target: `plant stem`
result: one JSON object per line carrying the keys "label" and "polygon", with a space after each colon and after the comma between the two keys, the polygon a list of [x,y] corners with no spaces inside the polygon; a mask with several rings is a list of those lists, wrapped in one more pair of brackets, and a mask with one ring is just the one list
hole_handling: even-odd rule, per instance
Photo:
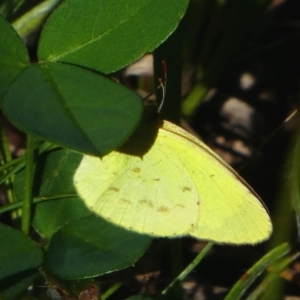
{"label": "plant stem", "polygon": [[[6,134],[3,128],[1,130],[1,165],[3,165],[6,163],[10,163],[12,160],[12,156],[9,147],[9,145]],[[13,183],[14,178],[10,177],[5,182],[6,189],[5,187],[8,203],[12,203],[15,202],[13,193],[12,189]],[[7,170],[3,170],[5,175],[7,172]]]}
{"label": "plant stem", "polygon": [[[78,195],[74,193],[69,193],[67,194],[61,194],[49,196],[42,196],[33,198],[32,204],[36,204],[42,202],[55,200],[60,199],[68,198],[73,197],[77,197]],[[20,208],[20,206],[21,208],[23,203],[21,200],[20,202],[16,202],[11,204],[0,207],[0,214],[4,213],[5,212]]]}
{"label": "plant stem", "polygon": [[18,19],[14,21],[12,25],[21,37],[24,38],[34,31],[44,23],[46,19],[53,10],[61,1],[62,0],[46,0],[48,1],[44,1],[31,9],[31,10],[24,14]]}
{"label": "plant stem", "polygon": [[101,300],[105,300],[106,299],[110,296],[124,284],[122,282],[118,282],[116,283],[111,287],[101,296]]}
{"label": "plant stem", "polygon": [[35,139],[32,135],[27,135],[27,142],[26,151],[25,164],[26,162],[25,171],[25,177],[24,192],[22,210],[22,222],[21,226],[22,232],[28,235],[29,234],[31,217],[32,194],[32,190],[34,171],[34,145]]}
{"label": "plant stem", "polygon": [[206,255],[210,250],[213,247],[214,243],[210,242],[204,247],[204,248],[196,257],[185,269],[186,270],[182,271],[180,275],[166,288],[165,289],[162,293],[164,295],[168,294],[170,291],[172,289],[178,284],[184,280],[189,274],[201,261]]}
{"label": "plant stem", "polygon": [[[10,170],[1,178],[0,179],[0,184],[2,184],[5,180],[11,176],[16,173],[23,168],[24,168],[25,164],[26,154],[7,163],[0,167],[0,172],[4,172],[7,169],[11,167],[16,166]],[[38,154],[42,154],[43,152],[53,150],[59,147],[48,142],[44,142],[37,150]]]}
{"label": "plant stem", "polygon": [[266,268],[277,261],[286,254],[290,251],[290,246],[286,243],[285,243],[275,248],[258,261],[244,274],[240,278],[226,296],[225,300],[231,300],[242,299],[245,293],[249,288],[250,286],[261,273],[266,270]]}
{"label": "plant stem", "polygon": [[171,246],[171,253],[172,273],[173,278],[174,278],[180,273],[183,268],[182,253],[182,246],[181,239],[173,239],[169,241]]}
{"label": "plant stem", "polygon": [[265,300],[271,299],[274,300],[278,300],[282,299],[284,285],[284,281],[282,280],[281,275],[288,267],[294,261],[299,257],[299,253],[287,257],[281,260],[274,265],[270,267],[271,271],[264,279],[256,289],[248,296],[247,300],[254,300],[258,299]]}
{"label": "plant stem", "polygon": [[24,161],[25,156],[21,156],[17,158],[7,162],[2,165],[1,164],[0,171],[1,172],[5,172],[5,170],[23,161]]}
{"label": "plant stem", "polygon": [[19,0],[19,2],[15,7],[13,11],[15,13],[22,7],[26,0]]}

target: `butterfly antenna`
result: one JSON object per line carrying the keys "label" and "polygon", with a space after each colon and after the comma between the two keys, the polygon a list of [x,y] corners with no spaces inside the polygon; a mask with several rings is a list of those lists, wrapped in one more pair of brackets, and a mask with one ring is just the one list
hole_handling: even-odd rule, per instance
{"label": "butterfly antenna", "polygon": [[162,66],[164,73],[164,79],[159,78],[160,87],[162,90],[162,99],[160,104],[158,108],[158,112],[159,114],[161,110],[164,103],[165,98],[166,94],[166,90],[167,86],[166,81],[167,83],[167,66],[165,61],[163,59],[162,62]]}

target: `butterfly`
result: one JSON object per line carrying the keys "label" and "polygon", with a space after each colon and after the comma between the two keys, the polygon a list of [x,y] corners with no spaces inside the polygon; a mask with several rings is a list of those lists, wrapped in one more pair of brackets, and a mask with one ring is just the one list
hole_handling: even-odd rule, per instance
{"label": "butterfly", "polygon": [[91,211],[114,224],[139,233],[159,237],[171,237],[188,236],[207,241],[230,244],[256,244],[269,238],[272,231],[272,224],[267,210],[260,198],[246,182],[226,163],[212,150],[202,142],[180,127],[168,121],[163,121],[146,111],[145,115],[138,129],[121,148],[101,158],[87,155],[84,156],[74,175],[74,184],[78,194]]}

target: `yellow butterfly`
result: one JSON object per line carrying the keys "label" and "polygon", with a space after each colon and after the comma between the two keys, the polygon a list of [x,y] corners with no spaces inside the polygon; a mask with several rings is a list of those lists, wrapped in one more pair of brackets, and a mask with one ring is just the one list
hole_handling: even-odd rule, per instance
{"label": "yellow butterfly", "polygon": [[146,118],[138,131],[124,145],[119,151],[114,151],[102,158],[85,155],[74,175],[74,184],[79,195],[92,212],[115,224],[140,233],[160,237],[167,237],[190,236],[203,240],[232,244],[255,244],[268,239],[272,231],[272,225],[267,211],[262,202],[257,195],[237,173],[206,145],[181,128],[167,121],[153,121]]}

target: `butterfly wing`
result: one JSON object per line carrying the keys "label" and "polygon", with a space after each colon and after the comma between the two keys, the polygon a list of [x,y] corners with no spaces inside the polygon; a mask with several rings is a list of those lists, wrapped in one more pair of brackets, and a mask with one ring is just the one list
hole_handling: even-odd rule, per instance
{"label": "butterfly wing", "polygon": [[181,160],[173,156],[168,147],[164,146],[165,141],[158,137],[153,146],[142,158],[114,151],[100,159],[96,157],[88,156],[84,157],[74,176],[74,184],[79,195],[90,210],[113,223],[138,232],[158,236],[174,236],[187,235],[198,222],[199,210],[198,193],[194,182],[182,164]]}
{"label": "butterfly wing", "polygon": [[268,214],[262,202],[252,189],[245,183],[239,175],[208,147],[200,141],[179,127],[171,123],[164,121],[162,128],[158,134],[172,150],[175,156],[180,159],[193,180],[197,189],[200,202],[200,209],[199,220],[196,226],[190,231],[190,235],[200,239],[214,241],[219,243],[242,244],[254,244],[267,239],[270,235],[272,231],[272,225]]}

